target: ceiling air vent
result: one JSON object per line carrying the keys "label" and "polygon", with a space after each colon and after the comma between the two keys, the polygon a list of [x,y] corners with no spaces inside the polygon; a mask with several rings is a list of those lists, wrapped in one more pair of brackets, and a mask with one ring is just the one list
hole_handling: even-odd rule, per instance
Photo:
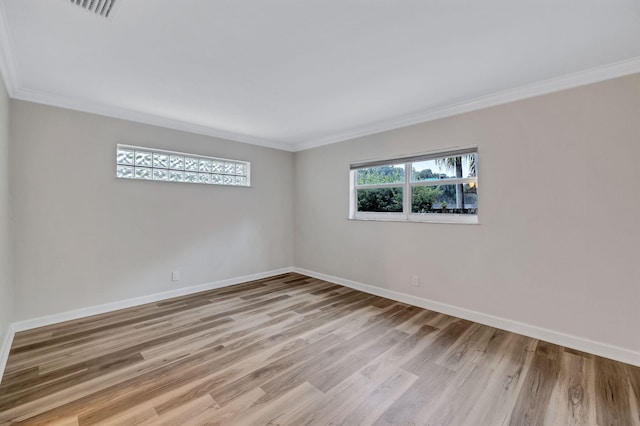
{"label": "ceiling air vent", "polygon": [[71,3],[79,6],[83,8],[92,13],[105,18],[109,18],[113,14],[116,0],[70,0]]}

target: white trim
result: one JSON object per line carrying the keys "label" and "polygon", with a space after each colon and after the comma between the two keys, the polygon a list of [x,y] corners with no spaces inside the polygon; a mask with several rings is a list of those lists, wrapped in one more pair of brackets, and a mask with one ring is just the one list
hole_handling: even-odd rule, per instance
{"label": "white trim", "polygon": [[294,152],[301,151],[361,137],[453,116],[551,93],[638,73],[640,73],[640,56],[629,59],[568,74],[548,79],[538,82],[474,98],[455,104],[439,108],[433,108],[359,127],[345,132],[300,143],[295,145]]}
{"label": "white trim", "polygon": [[22,100],[157,126],[292,152],[296,152],[373,134],[431,121],[555,92],[633,74],[640,72],[640,57],[633,58],[564,75],[534,83],[467,100],[463,102],[439,108],[432,108],[359,127],[348,131],[306,141],[302,143],[275,141],[189,122],[136,111],[126,108],[98,104],[22,87],[15,57],[15,51],[8,28],[3,2],[0,0],[0,68],[10,97]]}
{"label": "white trim", "polygon": [[461,178],[452,178],[432,179],[428,179],[420,181],[411,181],[410,184],[411,187],[427,186],[433,186],[452,185],[473,183],[477,184],[478,179],[476,175],[475,177]]}
{"label": "white trim", "polygon": [[356,182],[356,189],[369,189],[388,188],[392,188],[396,187],[399,188],[403,188],[405,184],[405,180],[401,182],[384,183],[374,184],[357,184]]}
{"label": "white trim", "polygon": [[582,351],[633,365],[640,366],[640,352],[603,343],[511,320],[458,307],[440,302],[366,284],[297,267],[288,267],[280,269],[198,285],[142,297],[85,308],[13,323],[8,328],[0,352],[0,381],[3,376],[14,335],[18,332],[71,320],[155,302],[181,296],[292,272],[334,283],[375,295],[465,319],[486,325]]}
{"label": "white trim", "polygon": [[128,308],[205,291],[224,287],[293,272],[293,267],[285,268],[211,282],[150,295],[114,302],[79,309],[12,323],[9,327],[3,345],[0,349],[0,381],[1,381],[15,333],[45,326]]}
{"label": "white trim", "polygon": [[15,57],[15,51],[8,28],[3,2],[0,0],[0,68],[10,97],[17,99],[146,124],[204,135],[292,152],[296,152],[373,134],[418,124],[529,98],[624,76],[640,72],[640,57],[633,58],[548,79],[535,83],[509,89],[440,108],[432,108],[359,127],[348,131],[306,141],[301,143],[270,140],[249,135],[228,131],[190,122],[132,110],[127,108],[103,105],[92,102],[69,98],[61,95],[22,87]]}
{"label": "white trim", "polygon": [[155,302],[205,291],[261,279],[292,272],[293,268],[289,267],[280,269],[238,277],[192,286],[115,302],[64,312],[28,320],[14,322],[12,325],[16,333],[18,332],[86,317]]}
{"label": "white trim", "polygon": [[246,143],[290,152],[295,150],[293,145],[285,142],[274,141],[252,136],[215,128],[208,126],[190,122],[132,110],[115,106],[103,105],[88,101],[69,98],[61,95],[19,87],[11,97],[16,99],[88,113],[161,127],[176,130],[209,136],[232,141]]}
{"label": "white trim", "polygon": [[[223,130],[207,126],[113,106],[100,105],[95,103],[67,98],[60,95],[18,87],[15,83],[17,75],[10,67],[5,81],[10,96],[17,99],[121,119],[240,142],[292,152],[296,152],[396,129],[458,115],[465,113],[526,99],[633,74],[640,72],[640,56],[630,59],[569,74],[471,99],[460,103],[438,108],[432,108],[416,113],[381,121],[345,132],[300,143],[292,143],[270,140]],[[4,42],[5,34],[0,33],[0,49],[12,51],[9,43]],[[2,55],[0,55],[0,67],[2,64]]]}
{"label": "white trim", "polygon": [[[411,187],[426,186],[436,186],[451,185],[473,183],[477,184],[478,178],[476,177],[471,177],[467,178],[454,178],[430,179],[419,181],[413,181],[407,182]],[[407,183],[403,181],[403,182],[380,183],[374,184],[355,184],[356,189],[366,189],[389,188],[399,187],[400,188],[404,187]],[[411,163],[407,163],[404,167],[409,168]],[[240,160],[228,160],[237,162]]]}
{"label": "white trim", "polygon": [[395,222],[414,223],[430,223],[453,224],[471,224],[475,225],[479,224],[478,214],[467,214],[431,213],[427,214],[411,213],[408,216],[403,213],[365,212],[357,212],[351,217],[347,218],[348,220],[359,221]]}
{"label": "white trim", "polygon": [[475,311],[404,293],[317,272],[295,267],[293,271],[297,273],[341,285],[375,295],[453,316],[508,331],[560,345],[633,365],[640,366],[640,352],[548,329],[508,319]]}

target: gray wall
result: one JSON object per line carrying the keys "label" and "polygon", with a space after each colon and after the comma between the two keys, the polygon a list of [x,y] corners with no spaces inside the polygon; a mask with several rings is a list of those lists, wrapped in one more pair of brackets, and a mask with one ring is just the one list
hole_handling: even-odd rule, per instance
{"label": "gray wall", "polygon": [[13,309],[12,297],[11,256],[11,234],[10,217],[11,210],[9,193],[10,185],[9,181],[10,177],[9,168],[9,107],[10,103],[9,99],[2,76],[0,74],[0,347],[4,340],[8,325],[12,321]]}
{"label": "gray wall", "polygon": [[[19,101],[11,101],[11,178],[14,250],[14,321],[295,265],[299,267],[431,299],[440,302],[635,350],[640,349],[637,329],[640,301],[640,229],[637,218],[640,213],[640,166],[640,74],[315,149],[295,154]],[[480,225],[458,225],[348,221],[348,166],[350,162],[469,145],[479,146]],[[118,180],[114,178],[115,144],[120,142],[252,161],[253,189]],[[0,243],[2,270],[10,266],[7,173],[8,96],[0,92]],[[11,314],[11,274],[0,274],[0,325],[3,331]],[[413,273],[421,276],[421,288],[409,286]],[[181,282],[170,282],[171,270],[181,270]]]}
{"label": "gray wall", "polygon": [[[291,153],[20,101],[12,101],[12,125],[11,129],[13,208],[15,219],[15,320],[22,320],[234,277],[289,267],[293,262],[293,189],[292,185],[293,157]],[[115,178],[115,147],[118,142],[248,161],[252,163],[252,188],[245,188],[123,180]],[[181,270],[181,281],[171,282],[171,270]]]}
{"label": "gray wall", "polygon": [[[633,350],[639,350],[640,274],[640,189],[640,74],[592,85],[296,153],[295,164],[295,265],[301,268],[369,284]],[[477,144],[479,151],[479,225],[348,221],[348,172],[350,162]],[[421,288],[410,287],[412,274],[421,276]]]}

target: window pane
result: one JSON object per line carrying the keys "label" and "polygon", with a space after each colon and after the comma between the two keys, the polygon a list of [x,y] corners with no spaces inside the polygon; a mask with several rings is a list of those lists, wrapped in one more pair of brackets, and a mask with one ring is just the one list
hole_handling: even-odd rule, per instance
{"label": "window pane", "polygon": [[224,163],[217,161],[213,161],[212,166],[212,172],[218,174],[222,173],[224,170]]}
{"label": "window pane", "polygon": [[428,160],[412,163],[412,182],[450,178],[464,178],[477,176],[476,159],[476,153],[462,156]]}
{"label": "window pane", "polygon": [[182,171],[175,171],[171,170],[170,172],[169,170],[169,180],[173,182],[183,182],[184,180],[184,172]]}
{"label": "window pane", "polygon": [[152,152],[136,151],[135,154],[135,165],[138,166],[146,166],[151,167],[152,165]]}
{"label": "window pane", "polygon": [[400,165],[393,165],[383,166],[361,169],[357,170],[357,185],[387,183],[404,183],[405,176],[404,164]]}
{"label": "window pane", "polygon": [[358,202],[357,207],[357,211],[362,212],[403,212],[403,188],[393,188],[358,189],[357,192]]}
{"label": "window pane", "polygon": [[211,183],[211,175],[207,173],[200,173],[198,176],[198,182],[200,183],[204,183],[206,184]]}
{"label": "window pane", "polygon": [[131,166],[117,166],[117,177],[120,178],[129,178],[129,179],[133,178],[134,174],[134,168]]}
{"label": "window pane", "polygon": [[466,214],[477,214],[477,186],[474,182],[469,184],[428,186],[422,186],[412,187],[412,213],[443,213]]}
{"label": "window pane", "polygon": [[230,175],[235,174],[236,167],[234,163],[224,163],[224,174],[228,174]]}
{"label": "window pane", "polygon": [[169,156],[164,154],[154,153],[153,154],[153,167],[156,168],[165,168],[165,169],[169,167]]}
{"label": "window pane", "polygon": [[150,180],[152,179],[152,175],[151,170],[153,169],[148,168],[144,168],[136,167],[135,170],[135,179],[141,179]]}
{"label": "window pane", "polygon": [[197,171],[198,169],[198,159],[196,158],[190,157],[186,157],[184,158],[185,170],[190,171]]}
{"label": "window pane", "polygon": [[164,181],[168,180],[168,171],[163,169],[153,169],[153,180],[157,180]]}
{"label": "window pane", "polygon": [[184,170],[184,158],[183,156],[175,155],[171,155],[170,158],[170,168],[176,170]]}
{"label": "window pane", "polygon": [[212,167],[212,162],[208,160],[203,159],[199,159],[199,172],[204,173],[211,173]]}
{"label": "window pane", "polygon": [[133,165],[134,163],[134,151],[130,150],[121,149],[117,149],[117,164],[128,165]]}

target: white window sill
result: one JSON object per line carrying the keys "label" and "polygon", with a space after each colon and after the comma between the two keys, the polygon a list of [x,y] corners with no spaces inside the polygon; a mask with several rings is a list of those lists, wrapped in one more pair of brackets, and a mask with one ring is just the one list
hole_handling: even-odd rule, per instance
{"label": "white window sill", "polygon": [[468,224],[475,225],[479,224],[478,215],[443,214],[412,214],[407,217],[405,214],[383,213],[359,213],[354,216],[348,218],[348,220],[361,221],[372,221],[395,222],[426,223],[459,224]]}

